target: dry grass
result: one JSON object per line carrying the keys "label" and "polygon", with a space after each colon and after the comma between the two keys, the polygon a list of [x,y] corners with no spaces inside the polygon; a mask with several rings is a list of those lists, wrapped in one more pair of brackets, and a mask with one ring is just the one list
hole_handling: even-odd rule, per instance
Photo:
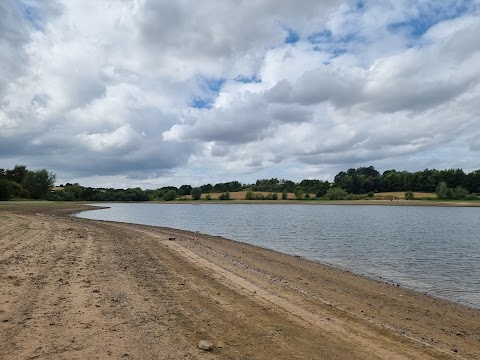
{"label": "dry grass", "polygon": [[[405,192],[384,192],[380,193],[375,193],[374,198],[377,199],[385,199],[389,200],[393,198],[404,199],[405,197]],[[434,193],[420,192],[413,192],[416,199],[427,198],[436,198],[436,194]]]}
{"label": "dry grass", "polygon": [[[245,198],[247,191],[240,191],[238,192],[230,192],[230,199],[235,200],[245,200]],[[211,193],[207,194],[202,194],[202,198],[204,198],[208,195],[210,195],[212,199],[218,199],[218,197],[223,193]],[[266,197],[271,192],[253,191],[254,194],[261,194],[265,196]],[[287,199],[296,199],[295,194],[293,193],[288,193],[288,195]],[[278,191],[277,195],[279,200],[281,199],[282,193]],[[315,198],[315,194],[310,194],[310,198]],[[191,199],[190,195],[184,197],[187,199]]]}

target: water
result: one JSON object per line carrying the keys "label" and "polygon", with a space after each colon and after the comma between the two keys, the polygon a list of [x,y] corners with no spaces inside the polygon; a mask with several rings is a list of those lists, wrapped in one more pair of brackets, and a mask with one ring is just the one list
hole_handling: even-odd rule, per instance
{"label": "water", "polygon": [[422,292],[480,308],[480,238],[477,231],[480,218],[480,208],[425,207],[397,206],[330,206],[246,204],[133,204],[114,203],[106,205],[109,209],[84,212],[78,216],[85,218],[126,222],[169,227],[216,235],[272,249],[284,253],[297,255],[375,278],[382,278]]}

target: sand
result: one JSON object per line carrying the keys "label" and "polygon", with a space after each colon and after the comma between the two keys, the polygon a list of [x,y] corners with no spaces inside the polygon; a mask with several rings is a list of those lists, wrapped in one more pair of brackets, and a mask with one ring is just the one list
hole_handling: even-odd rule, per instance
{"label": "sand", "polygon": [[[0,207],[0,359],[454,359],[480,359],[480,310],[430,297],[395,285],[380,282],[303,259],[216,237],[166,228],[86,220],[67,216],[87,206],[68,204],[25,204],[9,203]],[[197,346],[202,339],[214,345],[211,351],[200,350]]]}

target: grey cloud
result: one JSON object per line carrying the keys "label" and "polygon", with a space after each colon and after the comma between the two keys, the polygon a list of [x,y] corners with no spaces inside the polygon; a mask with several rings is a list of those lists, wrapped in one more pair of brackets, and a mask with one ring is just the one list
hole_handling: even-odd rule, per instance
{"label": "grey cloud", "polygon": [[282,104],[274,103],[269,106],[268,112],[272,119],[277,120],[281,123],[299,123],[312,122],[314,115],[314,111],[310,109],[302,107],[297,107],[287,104]]}
{"label": "grey cloud", "polygon": [[24,69],[25,64],[27,57],[23,47],[29,41],[29,31],[23,18],[15,1],[7,0],[0,3],[0,35],[0,96],[2,96],[4,91],[9,82],[19,76]]}
{"label": "grey cloud", "polygon": [[470,143],[470,150],[475,151],[479,151],[480,149],[480,133],[477,134],[471,138]]}
{"label": "grey cloud", "polygon": [[207,110],[197,110],[192,112],[185,116],[186,124],[175,125],[169,130],[163,133],[163,138],[168,141],[188,141],[193,140],[209,142],[214,141],[232,145],[236,145],[261,139],[266,135],[265,131],[271,126],[271,119],[267,111],[267,107],[263,100],[252,95],[249,99],[241,103],[236,103],[233,107],[226,109],[222,108]]}

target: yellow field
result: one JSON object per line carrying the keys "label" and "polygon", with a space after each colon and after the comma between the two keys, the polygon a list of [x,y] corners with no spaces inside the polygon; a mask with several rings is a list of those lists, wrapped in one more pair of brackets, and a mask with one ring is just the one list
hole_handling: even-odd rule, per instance
{"label": "yellow field", "polygon": [[[245,198],[247,191],[241,191],[239,192],[230,192],[230,199],[235,200],[245,200]],[[218,199],[218,197],[223,193],[211,193],[207,194],[202,194],[202,198],[204,198],[208,195],[210,195],[212,199]],[[253,191],[254,194],[258,193],[263,195],[266,197],[271,192]],[[288,193],[288,195],[287,199],[294,199],[296,198],[294,193]],[[277,192],[278,200],[281,200],[282,194],[281,192]],[[315,198],[315,194],[310,194],[310,198]],[[187,199],[191,199],[190,195],[184,197]]]}
{"label": "yellow field", "polygon": [[[392,198],[404,199],[405,197],[405,192],[384,192],[382,193],[375,193],[374,198],[377,199],[394,199]],[[418,199],[423,198],[436,198],[436,194],[434,193],[418,192],[412,192],[414,193],[414,197]]]}

